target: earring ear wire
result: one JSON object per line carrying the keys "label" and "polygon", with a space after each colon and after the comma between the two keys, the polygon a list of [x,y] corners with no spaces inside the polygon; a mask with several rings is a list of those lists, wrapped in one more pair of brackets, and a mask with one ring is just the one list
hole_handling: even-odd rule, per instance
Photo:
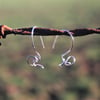
{"label": "earring ear wire", "polygon": [[58,38],[59,36],[57,34],[53,42],[52,49],[54,49]]}
{"label": "earring ear wire", "polygon": [[40,36],[41,43],[43,48],[45,48],[44,42],[42,36]]}
{"label": "earring ear wire", "polygon": [[[61,67],[68,66],[69,66],[73,65],[76,61],[76,58],[73,56],[68,56],[66,59],[65,56],[66,56],[72,51],[74,42],[74,37],[73,37],[71,32],[68,30],[64,30],[64,32],[65,32],[71,37],[72,41],[70,49],[69,49],[64,53],[61,55],[62,63],[58,65]],[[53,42],[52,49],[54,49],[58,38],[60,36],[57,35],[54,40]],[[71,61],[70,62],[70,60],[71,60]]]}
{"label": "earring ear wire", "polygon": [[[44,66],[42,64],[38,64],[38,63],[41,59],[41,56],[39,52],[37,52],[37,50],[35,48],[33,36],[34,35],[34,31],[36,27],[35,25],[32,29],[31,35],[32,41],[32,45],[34,50],[36,54],[36,55],[33,56],[33,55],[28,56],[27,58],[27,62],[30,66],[39,67],[43,69],[44,69]],[[42,37],[40,37],[43,48],[45,47],[44,44],[43,39],[42,41]]]}
{"label": "earring ear wire", "polygon": [[74,37],[73,37],[71,32],[68,30],[64,30],[64,33],[65,31],[68,35],[69,33],[69,37],[70,36],[72,40],[71,47],[68,49],[70,50],[68,50],[64,53],[61,55],[62,63],[58,65],[61,67],[64,67],[73,65],[76,61],[76,58],[73,56],[68,56],[67,58],[63,58],[66,56],[72,51],[74,42]]}

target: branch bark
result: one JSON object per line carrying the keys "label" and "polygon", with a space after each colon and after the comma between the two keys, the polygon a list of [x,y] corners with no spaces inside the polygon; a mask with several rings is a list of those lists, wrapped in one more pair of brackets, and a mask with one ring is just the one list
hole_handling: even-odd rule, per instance
{"label": "branch bark", "polygon": [[[23,28],[13,29],[5,25],[1,25],[0,28],[0,38],[6,38],[6,36],[10,34],[19,35],[31,35],[31,32],[33,27]],[[51,36],[56,35],[64,35],[68,36],[68,33],[66,31],[62,30],[55,29],[49,28],[44,28],[36,27],[34,31],[34,35],[41,36],[48,36],[53,35]],[[96,33],[94,34],[100,34],[100,28],[84,28],[80,29],[69,30],[72,34],[74,36],[82,36],[92,34]]]}

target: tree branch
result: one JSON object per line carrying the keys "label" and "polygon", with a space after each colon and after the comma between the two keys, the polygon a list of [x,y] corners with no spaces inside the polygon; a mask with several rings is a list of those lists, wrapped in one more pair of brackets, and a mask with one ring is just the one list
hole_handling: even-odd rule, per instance
{"label": "tree branch", "polygon": [[[10,34],[21,35],[31,35],[31,32],[33,27],[25,28],[23,28],[13,29],[5,25],[1,25],[0,28],[0,37],[2,38],[6,38],[6,36]],[[68,37],[69,33],[68,35],[67,32],[63,30],[54,29],[50,28],[44,28],[36,27],[34,31],[34,35],[41,36],[46,36],[53,35],[51,36],[56,35],[67,35]],[[73,33],[71,34],[74,36],[82,36],[95,33],[96,34],[100,34],[100,28],[82,28],[84,29],[80,29],[68,30]]]}

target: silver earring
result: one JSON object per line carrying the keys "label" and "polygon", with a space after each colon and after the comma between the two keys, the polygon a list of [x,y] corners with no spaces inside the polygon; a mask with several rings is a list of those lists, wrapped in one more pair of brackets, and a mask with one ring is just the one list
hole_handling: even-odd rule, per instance
{"label": "silver earring", "polygon": [[[58,65],[61,67],[65,67],[73,65],[76,61],[76,58],[73,56],[68,56],[66,59],[65,56],[66,56],[72,51],[74,42],[74,38],[71,33],[70,31],[66,30],[63,31],[67,33],[65,34],[69,34],[69,36],[70,36],[72,40],[72,44],[69,50],[68,50],[64,53],[61,55],[62,63]],[[52,46],[53,50],[55,47],[55,45],[57,41],[58,36],[56,36]]]}
{"label": "silver earring", "polygon": [[[31,55],[27,57],[27,62],[30,66],[39,67],[43,69],[44,69],[44,66],[43,65],[38,63],[41,59],[41,56],[39,52],[37,52],[36,48],[35,48],[33,36],[34,35],[34,31],[36,27],[35,25],[32,29],[31,35],[32,41],[32,45],[36,55]],[[43,48],[45,48],[45,46],[41,35],[40,37],[41,43]]]}
{"label": "silver earring", "polygon": [[[76,58],[73,56],[68,56],[67,58],[63,58],[66,56],[72,51],[74,42],[74,37],[73,37],[71,32],[67,30],[63,31],[67,33],[70,35],[70,36],[72,40],[72,44],[69,50],[68,50],[63,54],[61,55],[62,63],[58,65],[61,67],[64,67],[73,65],[76,61]],[[71,61],[70,62],[70,60],[71,60]]]}

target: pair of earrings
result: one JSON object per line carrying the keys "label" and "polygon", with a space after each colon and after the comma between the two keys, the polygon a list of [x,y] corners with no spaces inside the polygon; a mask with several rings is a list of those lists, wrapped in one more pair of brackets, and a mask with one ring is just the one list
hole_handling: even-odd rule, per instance
{"label": "pair of earrings", "polygon": [[[76,58],[73,56],[68,56],[66,59],[65,56],[66,56],[72,51],[74,42],[74,37],[73,37],[71,32],[67,30],[65,30],[63,31],[67,33],[65,34],[69,34],[69,36],[70,36],[72,41],[71,46],[69,49],[70,50],[68,50],[64,53],[61,55],[62,63],[58,65],[61,67],[65,67],[73,65],[76,61]],[[43,65],[38,63],[41,59],[41,55],[40,54],[36,49],[34,43],[33,34],[34,36],[34,31],[36,27],[35,25],[32,29],[31,36],[32,40],[32,44],[35,54],[35,55],[28,56],[27,58],[27,62],[30,66],[39,67],[43,69],[45,68]],[[52,47],[54,50],[55,46],[55,45],[57,41],[58,36],[56,36],[53,43]],[[43,48],[45,48],[45,46],[41,35],[40,37],[41,43]]]}

